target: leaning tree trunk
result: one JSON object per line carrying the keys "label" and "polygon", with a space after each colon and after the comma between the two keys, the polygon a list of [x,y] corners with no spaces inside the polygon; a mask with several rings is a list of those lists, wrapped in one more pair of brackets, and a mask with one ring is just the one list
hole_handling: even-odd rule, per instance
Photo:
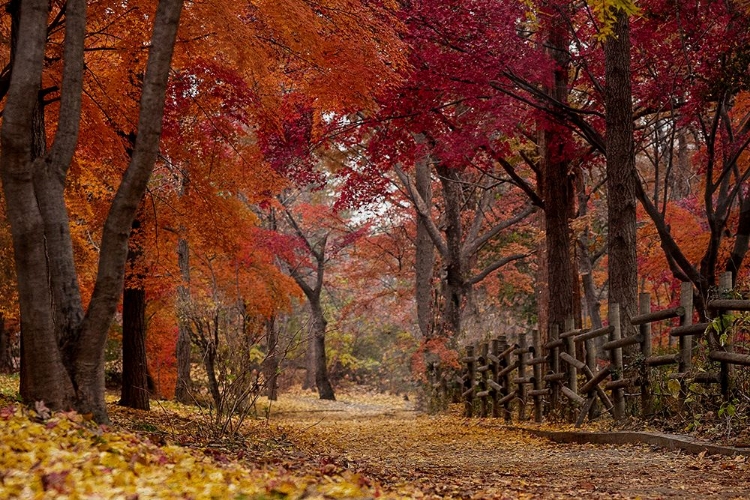
{"label": "leaning tree trunk", "polygon": [[[55,319],[57,309],[53,302],[54,293],[50,286],[53,277],[48,275],[48,269],[44,214],[40,202],[35,191],[34,179],[38,170],[44,168],[43,162],[33,156],[33,122],[37,110],[45,50],[48,4],[45,0],[24,1],[20,14],[12,75],[3,117],[0,159],[7,217],[10,223],[14,249],[21,319],[22,351],[21,393],[26,401],[44,401],[50,408],[71,408],[76,398],[73,382],[63,363],[63,357],[58,345],[58,332]],[[85,29],[85,2],[73,1],[69,5],[72,24],[66,25],[66,68],[68,64],[69,49],[76,49],[74,39],[77,33],[81,38],[80,54],[82,62],[82,39]],[[72,123],[62,123],[62,117],[60,126],[77,133],[78,116]],[[12,2],[11,7],[20,5]]]}
{"label": "leaning tree trunk", "polygon": [[629,321],[636,312],[638,302],[637,291],[636,228],[636,189],[637,175],[635,165],[632,106],[629,27],[628,16],[622,11],[618,11],[613,35],[604,42],[606,82],[605,93],[608,214],[608,248],[609,302],[620,304],[622,332],[623,337],[635,334],[635,329]]}
{"label": "leaning tree trunk", "polygon": [[317,301],[310,300],[312,316],[312,337],[315,347],[315,380],[320,399],[329,400],[335,400],[335,396],[334,391],[328,376],[327,361],[325,347],[325,338],[327,323],[318,297]]}

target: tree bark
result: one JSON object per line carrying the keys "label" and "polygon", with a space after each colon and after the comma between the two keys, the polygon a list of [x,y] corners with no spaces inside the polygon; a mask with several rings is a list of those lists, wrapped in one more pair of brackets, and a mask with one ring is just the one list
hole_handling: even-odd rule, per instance
{"label": "tree bark", "polygon": [[[143,276],[136,273],[125,285],[123,296],[123,325],[122,352],[123,356],[122,381],[120,405],[136,409],[149,410],[150,393],[148,383],[148,371],[146,349],[146,320],[145,316],[146,302],[146,293],[142,283]],[[136,265],[143,250],[134,246],[140,243],[132,243],[128,253],[128,266],[132,272]],[[133,223],[133,234],[140,228],[140,222],[137,218]]]}
{"label": "tree bark", "polygon": [[[434,272],[435,258],[435,248],[426,225],[425,217],[417,211],[416,216],[415,263],[415,295],[418,323],[423,339],[428,340],[434,335],[433,288],[432,281]],[[415,182],[417,191],[428,208],[432,206],[431,168],[429,158],[425,157],[416,162]]]}
{"label": "tree bark", "polygon": [[311,327],[307,340],[307,348],[305,354],[305,362],[306,374],[302,386],[303,390],[314,390],[316,387],[316,354],[315,356],[316,349],[315,338],[312,329],[312,322]]}
{"label": "tree bark", "polygon": [[[587,226],[579,237],[578,242],[579,253],[578,254],[584,300],[589,317],[590,317],[592,330],[602,328],[601,307],[594,280],[593,273],[593,266],[598,258],[593,258],[589,249],[589,242],[590,228]],[[584,217],[588,212],[588,198],[585,192],[584,179],[580,172],[576,179],[576,187],[578,199],[578,217]],[[598,355],[605,360],[608,352],[600,348],[606,341],[606,337],[598,337],[592,341],[596,345]]]}
{"label": "tree bark", "polygon": [[[635,167],[630,60],[629,22],[626,14],[619,10],[614,27],[614,35],[608,38],[604,44],[606,81],[605,96],[608,211],[608,247],[609,301],[620,304],[622,337],[633,335],[637,332],[629,320],[636,312],[638,302],[637,287],[636,234],[636,188],[637,176]],[[635,348],[631,347],[624,352],[634,352]]]}
{"label": "tree bark", "polygon": [[315,386],[317,387],[320,399],[335,400],[334,392],[328,376],[325,346],[325,338],[327,322],[321,304],[321,294],[323,289],[326,260],[326,250],[330,233],[326,233],[314,246],[302,230],[292,214],[287,207],[285,211],[288,220],[298,237],[302,239],[309,255],[314,259],[315,266],[312,276],[314,284],[309,284],[297,268],[289,269],[290,274],[306,296],[311,309],[311,325],[307,356],[307,384],[311,375],[315,373]]}
{"label": "tree bark", "polygon": [[266,357],[263,363],[263,367],[265,375],[266,385],[266,393],[269,400],[273,401],[277,400],[278,378],[279,361],[278,358],[278,333],[276,329],[276,316],[273,316],[266,321],[266,340],[267,350]]}
{"label": "tree bark", "polygon": [[211,395],[215,406],[217,423],[223,413],[221,392],[220,392],[218,380],[216,376],[216,358],[217,356],[215,343],[212,343],[207,346],[206,352],[204,354],[204,364],[207,374],[209,389]]}
{"label": "tree bark", "polygon": [[464,299],[464,279],[462,265],[462,229],[461,216],[462,192],[458,177],[458,171],[439,164],[437,170],[443,190],[444,216],[444,230],[447,249],[447,256],[443,259],[444,275],[442,282],[442,296],[443,301],[441,323],[442,336],[447,339],[454,341],[461,335],[461,311]]}
{"label": "tree bark", "polygon": [[315,347],[314,352],[315,368],[315,380],[320,399],[329,400],[336,400],[334,392],[328,376],[326,352],[325,351],[325,338],[327,322],[324,315],[320,302],[319,294],[317,300],[311,300],[310,303],[312,315],[312,337]]}
{"label": "tree bark", "polygon": [[[574,315],[576,308],[575,304],[579,297],[576,262],[573,256],[573,243],[570,225],[570,219],[574,216],[575,198],[574,177],[568,155],[565,150],[572,140],[570,130],[547,118],[539,135],[540,167],[542,174],[541,191],[544,203],[545,219],[547,283],[548,289],[547,328],[557,324],[562,333],[566,318],[574,317],[577,325],[581,320]],[[565,21],[560,13],[553,11],[547,35],[548,53],[555,62],[553,85],[545,90],[555,101],[566,104],[568,100],[569,86],[568,82],[570,61],[568,50],[569,41]]]}
{"label": "tree bark", "polygon": [[0,166],[16,261],[23,342],[23,357],[33,362],[23,370],[22,395],[28,402],[42,400],[52,409],[76,408],[80,413],[90,413],[99,422],[108,422],[104,397],[104,351],[107,335],[123,289],[123,278],[130,228],[155,162],[158,149],[167,79],[183,0],[161,0],[158,6],[141,100],[141,112],[133,157],[111,206],[103,234],[96,285],[85,317],[81,307],[63,191],[79,132],[86,11],[86,0],[69,0],[66,5],[66,29],[60,115],[54,140],[49,152],[37,159],[32,157],[34,115],[39,93],[44,60],[47,32],[48,2],[44,0],[24,0],[21,8],[17,47],[1,130]]}
{"label": "tree bark", "polygon": [[123,304],[123,376],[120,405],[137,409],[150,410],[149,401],[150,393],[148,383],[148,370],[146,357],[145,334],[146,327],[145,320],[145,309],[146,305],[145,290],[142,286],[127,286],[124,291]]}
{"label": "tree bark", "polygon": [[184,404],[191,404],[193,400],[191,393],[191,333],[186,308],[190,300],[190,290],[189,243],[184,237],[178,241],[178,265],[183,283],[177,287],[178,299],[177,305],[178,323],[178,335],[176,347],[177,378],[175,390],[175,400]]}
{"label": "tree bark", "polygon": [[3,115],[0,161],[7,216],[11,226],[18,284],[24,364],[22,371],[21,395],[28,402],[42,400],[52,409],[68,409],[76,402],[73,382],[65,369],[58,345],[53,310],[50,306],[53,295],[49,285],[44,232],[45,225],[35,192],[33,178],[38,162],[32,156],[33,130],[32,126],[40,88],[46,37],[48,3],[43,0],[24,1],[19,21],[18,38],[8,96]]}
{"label": "tree bark", "polygon": [[13,372],[14,368],[13,363],[11,348],[12,341],[10,332],[5,327],[5,320],[4,315],[0,312],[0,373],[8,374]]}

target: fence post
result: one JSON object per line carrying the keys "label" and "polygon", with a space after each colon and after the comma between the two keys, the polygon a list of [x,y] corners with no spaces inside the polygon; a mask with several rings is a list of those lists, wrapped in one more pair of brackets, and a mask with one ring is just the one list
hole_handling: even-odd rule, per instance
{"label": "fence post", "polygon": [[[722,361],[720,363],[720,377],[721,393],[725,400],[728,400],[731,388],[732,364]],[[732,272],[727,271],[720,276],[719,291],[722,298],[731,298],[730,294],[732,290]],[[728,336],[726,342],[722,349],[728,352],[733,352],[733,347],[731,346],[729,337]],[[722,335],[720,331],[718,335]],[[724,313],[724,311],[719,312]]]}
{"label": "fence post", "polygon": [[[518,343],[519,347],[518,362],[518,378],[523,380],[526,376],[526,357],[525,352],[528,346],[527,341],[527,336],[525,332],[518,334]],[[517,383],[517,392],[519,400],[518,417],[520,422],[526,420],[526,385],[523,383]]]}
{"label": "fence post", "polygon": [[466,346],[467,379],[464,383],[465,411],[465,417],[473,417],[474,393],[474,389],[476,373],[476,360],[474,357],[475,351],[473,346]]}
{"label": "fence post", "polygon": [[[543,396],[538,392],[536,392],[534,396],[534,418],[535,422],[542,422],[543,418]],[[540,391],[543,389],[543,378],[542,373],[543,369],[542,364],[538,363],[533,364],[534,388],[535,391]],[[535,357],[542,352],[540,333],[538,329],[532,329],[532,344],[535,350]]]}
{"label": "fence post", "polygon": [[[577,377],[578,375],[576,366],[568,363],[567,366],[567,385],[570,390],[577,394],[578,390],[577,385]],[[576,352],[575,343],[573,337],[565,337],[565,352],[574,359],[576,358]],[[573,317],[569,317],[565,319],[564,326],[565,332],[569,332],[575,328],[575,321]],[[575,420],[575,405],[573,405],[571,400],[571,409],[570,418]]]}
{"label": "fence post", "polygon": [[[497,376],[500,369],[499,365],[500,361],[497,357],[499,353],[500,337],[491,340],[490,348],[490,352],[492,356],[492,360],[490,364],[490,376],[492,381],[496,384],[500,383]],[[492,400],[492,416],[497,419],[500,415],[499,406],[498,402],[499,398],[498,390],[494,387],[491,392]]]}
{"label": "fence post", "polygon": [[[680,326],[688,326],[692,325],[693,315],[693,292],[692,283],[684,281],[681,285],[680,305],[684,308],[685,313],[680,322]],[[692,347],[692,335],[679,336],[679,356],[678,373],[686,373],[691,369]]]}
{"label": "fence post", "polygon": [[511,370],[507,370],[512,364],[511,357],[510,346],[505,337],[502,338],[501,348],[504,353],[504,365],[503,371],[507,371],[503,377],[503,384],[504,390],[503,399],[505,400],[504,404],[504,419],[509,422],[511,419],[511,402],[508,396],[513,392],[511,389]]}
{"label": "fence post", "polygon": [[[640,364],[641,392],[641,407],[642,417],[646,418],[652,414],[652,409],[650,375],[650,369],[645,360],[652,355],[652,335],[650,322],[639,325],[639,332],[642,338],[641,345],[641,350],[642,360]],[[639,296],[639,313],[643,315],[651,312],[651,297],[650,293],[641,293]]]}
{"label": "fence post", "polygon": [[487,354],[488,354],[488,344],[485,342],[480,345],[480,356],[478,360],[480,364],[478,368],[480,371],[480,377],[478,389],[481,391],[480,398],[480,416],[484,418],[488,416],[489,387],[487,382],[489,366]]}
{"label": "fence post", "polygon": [[[614,327],[610,337],[610,341],[621,340],[620,307],[618,303],[609,303],[609,323]],[[625,417],[625,405],[624,388],[620,387],[613,388],[614,418],[619,421]],[[617,348],[611,350],[612,377],[613,381],[624,378],[623,369],[623,361],[622,348]]]}
{"label": "fence post", "polygon": [[[550,381],[551,395],[551,407],[556,413],[559,409],[560,401],[560,387],[558,381],[554,380]],[[550,371],[555,375],[560,372],[560,368],[559,347],[553,347],[548,354],[550,361]],[[553,324],[550,329],[550,341],[555,341],[559,339],[559,325]]]}
{"label": "fence post", "polygon": [[[681,408],[687,398],[688,386],[686,375],[691,368],[692,362],[692,336],[680,336],[678,343],[679,350],[678,357],[678,374],[683,376],[679,379],[680,385],[679,402]],[[680,326],[688,326],[692,325],[693,317],[693,290],[692,283],[688,282],[682,282],[680,293],[680,306],[684,308],[684,314],[680,319]]]}

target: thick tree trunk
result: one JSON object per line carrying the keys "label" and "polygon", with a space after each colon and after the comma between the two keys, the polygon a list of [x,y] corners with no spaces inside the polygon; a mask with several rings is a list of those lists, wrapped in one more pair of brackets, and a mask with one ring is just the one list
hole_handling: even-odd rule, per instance
{"label": "thick tree trunk", "polygon": [[191,404],[193,400],[191,393],[191,333],[186,309],[190,300],[190,292],[189,288],[190,278],[189,255],[189,245],[186,239],[181,238],[178,243],[178,265],[181,273],[182,283],[178,288],[178,301],[177,305],[178,325],[178,335],[175,354],[177,365],[177,378],[175,390],[175,400],[184,404]]}
{"label": "thick tree trunk", "polygon": [[[434,328],[433,294],[432,283],[435,260],[435,247],[426,225],[425,219],[417,210],[416,221],[415,260],[415,294],[418,323],[423,340],[428,340],[433,336]],[[416,166],[415,178],[417,191],[428,208],[432,206],[431,168],[429,158],[426,157],[417,161]]]}
{"label": "thick tree trunk", "polygon": [[277,400],[278,371],[279,367],[278,350],[278,334],[276,328],[276,317],[274,315],[266,321],[266,338],[267,352],[266,357],[263,363],[263,368],[265,376],[266,386],[266,393],[269,400],[273,401]]}
{"label": "thick tree trunk", "polygon": [[620,304],[622,337],[635,334],[635,329],[630,323],[630,319],[637,311],[638,300],[637,291],[636,230],[636,176],[634,148],[631,85],[629,23],[627,15],[619,10],[614,28],[614,36],[608,37],[604,44],[606,80],[605,94],[608,212],[608,246],[609,302]]}
{"label": "thick tree trunk", "polygon": [[[123,362],[122,381],[120,405],[136,409],[149,410],[150,391],[148,385],[148,370],[146,352],[146,320],[145,316],[146,302],[146,294],[142,282],[143,276],[136,274],[125,285],[123,297],[123,331],[122,346]],[[135,248],[132,243],[128,253],[128,266],[132,273],[142,252],[141,248]],[[133,232],[140,228],[140,219],[135,219],[133,223]]]}
{"label": "thick tree trunk", "polygon": [[127,286],[124,291],[123,302],[123,377],[120,404],[127,407],[144,410],[150,410],[149,401],[150,393],[148,385],[148,371],[146,355],[145,335],[146,331],[145,316],[146,301],[145,296],[145,289],[141,286]]}
{"label": "thick tree trunk", "polygon": [[[574,255],[570,220],[574,215],[575,200],[574,177],[571,165],[565,150],[573,139],[568,129],[550,120],[543,124],[539,139],[540,165],[543,177],[541,191],[544,202],[545,220],[547,283],[548,288],[547,329],[556,324],[562,333],[566,318],[574,317],[577,325],[580,321],[575,313],[578,308],[576,304],[580,297],[577,278],[578,274]],[[550,21],[547,39],[549,56],[556,62],[553,85],[545,91],[555,100],[564,104],[567,103],[569,90],[569,58],[568,49],[569,41],[563,17],[556,11]]]}
{"label": "thick tree trunk", "polygon": [[455,342],[461,334],[461,309],[463,305],[465,291],[461,252],[462,246],[462,229],[461,218],[462,190],[458,178],[458,172],[453,169],[440,165],[436,168],[443,188],[444,218],[444,229],[448,254],[443,263],[444,269],[444,276],[442,282],[443,301],[442,305],[441,324],[442,333],[445,338]]}
{"label": "thick tree trunk", "polygon": [[46,249],[44,233],[45,225],[35,192],[33,178],[37,163],[33,157],[33,125],[40,87],[46,37],[48,5],[44,0],[24,1],[20,19],[11,82],[3,115],[1,157],[2,177],[7,217],[10,223],[13,240],[21,317],[22,349],[21,395],[28,402],[42,400],[52,409],[64,409],[72,407],[75,402],[75,390],[71,379],[64,367],[58,344],[52,305],[53,293],[49,286]]}

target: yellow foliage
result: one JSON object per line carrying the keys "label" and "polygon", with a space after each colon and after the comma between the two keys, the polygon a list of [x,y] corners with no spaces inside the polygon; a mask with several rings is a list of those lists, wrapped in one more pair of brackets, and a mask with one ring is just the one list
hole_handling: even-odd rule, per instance
{"label": "yellow foliage", "polygon": [[[75,413],[59,413],[46,420],[18,405],[8,405],[0,411],[0,498],[58,499],[103,498],[184,498],[207,499],[280,497],[285,498],[317,497],[322,498],[345,498],[371,496],[371,492],[361,486],[355,476],[337,476],[315,485],[317,478],[285,476],[283,471],[252,470],[236,462],[218,463],[209,457],[176,445],[158,446],[130,432],[118,432],[99,426]],[[0,404],[8,404],[8,400],[0,400]]]}

